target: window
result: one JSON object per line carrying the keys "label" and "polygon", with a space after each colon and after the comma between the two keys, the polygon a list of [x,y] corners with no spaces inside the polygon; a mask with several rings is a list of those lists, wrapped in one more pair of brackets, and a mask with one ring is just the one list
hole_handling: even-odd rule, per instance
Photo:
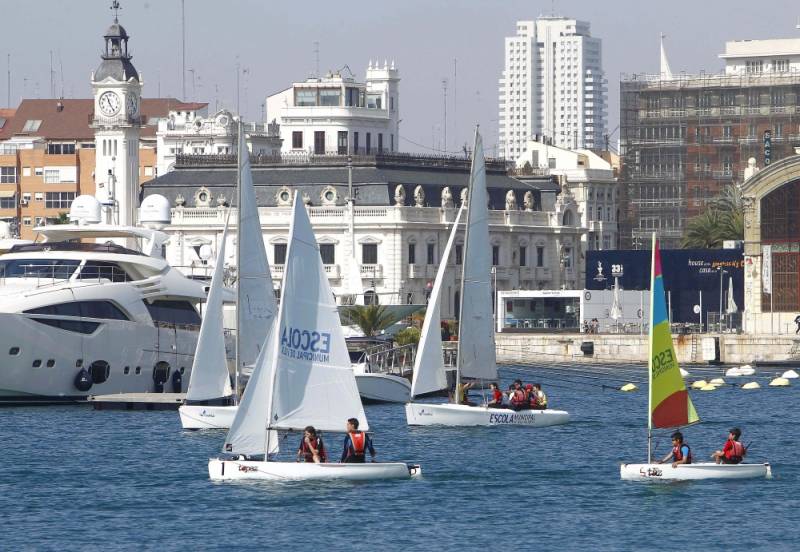
{"label": "window", "polygon": [[362,264],[378,264],[377,244],[362,244]]}
{"label": "window", "polygon": [[353,132],[353,152],[358,155],[359,145],[359,132]]}
{"label": "window", "polygon": [[107,280],[113,282],[126,282],[132,280],[123,269],[114,263],[101,261],[87,261],[81,269],[78,279],[85,280]]}
{"label": "window", "polygon": [[35,201],[44,201],[44,193],[40,192],[36,192],[35,191],[34,196]]}
{"label": "window", "polygon": [[52,155],[69,154],[75,154],[75,143],[49,143],[47,146],[47,153]]}
{"label": "window", "polygon": [[497,267],[500,263],[500,247],[496,245],[492,246],[492,265]]}
{"label": "window", "polygon": [[366,153],[367,155],[371,154],[371,133],[367,132],[366,135]]}
{"label": "window", "polygon": [[17,183],[17,167],[0,167],[0,183]]}
{"label": "window", "polygon": [[303,135],[302,131],[292,131],[292,149],[303,149]]}
{"label": "window", "polygon": [[772,60],[773,70],[775,72],[789,72],[789,60],[787,59]]}
{"label": "window", "polygon": [[200,325],[201,321],[200,317],[191,303],[187,301],[171,300],[157,300],[152,303],[144,302],[155,324],[159,323],[181,325]]}
{"label": "window", "polygon": [[463,263],[463,244],[456,244],[455,249],[455,264],[458,265],[462,265]]}
{"label": "window", "polygon": [[22,222],[24,226],[30,226],[32,225],[32,221],[31,217],[26,217],[28,216],[24,217],[23,216]]}
{"label": "window", "polygon": [[383,135],[382,133],[378,133],[378,153],[382,153],[383,151]]}
{"label": "window", "polygon": [[0,209],[16,209],[16,194],[9,197],[0,197]]}
{"label": "window", "polygon": [[93,301],[79,301],[48,305],[24,311],[26,314],[60,316],[67,316],[87,318],[122,320],[129,320],[128,316],[114,304],[109,301],[104,301],[97,300]]}
{"label": "window", "polygon": [[348,152],[348,131],[338,131],[337,136],[337,153],[340,155],[346,155]]}
{"label": "window", "polygon": [[36,132],[39,128],[43,120],[27,120],[23,127],[22,132]]}
{"label": "window", "polygon": [[327,265],[331,265],[335,264],[335,244],[320,244],[319,247],[321,257],[323,264]]}
{"label": "window", "polygon": [[273,244],[273,264],[277,265],[281,265],[285,264],[287,249],[287,244]]}
{"label": "window", "polygon": [[43,176],[44,172],[42,167],[35,167],[34,170],[34,176]]}
{"label": "window", "polygon": [[[38,259],[15,259],[0,262],[0,278],[27,278],[66,279],[70,278],[80,264],[80,260]],[[31,226],[31,217],[23,217],[23,225]]]}
{"label": "window", "polygon": [[295,106],[317,106],[317,94],[316,90],[312,89],[295,89]]}
{"label": "window", "polygon": [[562,257],[563,263],[564,268],[572,268],[572,248],[568,247],[564,247],[563,258]]}
{"label": "window", "polygon": [[341,102],[341,90],[337,88],[338,89],[319,89],[319,105],[324,106],[339,106]]}
{"label": "window", "polygon": [[412,243],[408,243],[408,264],[414,264],[416,263],[415,246],[417,244]]}
{"label": "window", "polygon": [[76,196],[76,192],[46,192],[45,197],[45,208],[67,209],[70,208],[71,204],[74,200]]}
{"label": "window", "polygon": [[783,123],[776,123],[775,126],[775,137],[782,137],[783,135]]}
{"label": "window", "polygon": [[527,266],[527,248],[524,246],[520,246],[519,249],[519,267],[523,267]]}
{"label": "window", "polygon": [[426,248],[427,262],[428,265],[432,265],[435,263],[434,252],[434,244],[432,243],[428,243]]}
{"label": "window", "polygon": [[325,131],[314,131],[314,154],[321,155],[325,154]]}
{"label": "window", "polygon": [[543,246],[537,246],[536,249],[536,256],[537,254],[536,265],[538,267],[543,267],[544,265],[544,253],[545,251]]}

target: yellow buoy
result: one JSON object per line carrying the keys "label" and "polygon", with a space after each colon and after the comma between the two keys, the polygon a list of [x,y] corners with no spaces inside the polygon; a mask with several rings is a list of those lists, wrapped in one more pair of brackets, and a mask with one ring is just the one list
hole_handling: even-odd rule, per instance
{"label": "yellow buoy", "polygon": [[620,391],[627,392],[631,392],[637,390],[638,388],[635,384],[631,383],[627,383],[620,388]]}
{"label": "yellow buoy", "polygon": [[742,388],[747,390],[758,389],[760,388],[760,385],[756,382],[750,382],[743,385]]}
{"label": "yellow buoy", "polygon": [[777,387],[781,387],[788,386],[790,385],[789,379],[781,377],[777,377],[770,381],[769,386]]}
{"label": "yellow buoy", "polygon": [[710,384],[719,385],[724,385],[725,383],[724,379],[722,378],[715,378],[709,381]]}
{"label": "yellow buoy", "polygon": [[708,384],[709,383],[705,380],[700,380],[693,382],[691,386],[694,389],[700,389]]}
{"label": "yellow buoy", "polygon": [[710,384],[708,384],[704,386],[699,389],[701,391],[712,391],[717,389],[717,386],[709,383]]}

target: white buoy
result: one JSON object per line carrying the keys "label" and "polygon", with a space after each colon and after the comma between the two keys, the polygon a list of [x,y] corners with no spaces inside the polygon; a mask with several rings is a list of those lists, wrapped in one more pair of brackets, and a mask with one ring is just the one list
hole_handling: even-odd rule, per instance
{"label": "white buoy", "polygon": [[744,365],[738,368],[741,375],[748,376],[752,375],[755,373],[755,369],[750,365]]}
{"label": "white buoy", "polygon": [[709,381],[711,382],[708,383],[715,385],[724,385],[725,383],[724,379],[722,378],[715,378]]}
{"label": "white buoy", "polygon": [[758,389],[761,387],[757,382],[750,382],[743,385],[742,388],[743,389],[747,390]]}
{"label": "white buoy", "polygon": [[776,377],[770,381],[769,386],[776,387],[782,387],[789,386],[790,384],[789,380],[785,378],[781,377]]}
{"label": "white buoy", "polygon": [[636,391],[638,388],[635,384],[631,383],[627,383],[620,388],[620,391],[625,392],[629,392]]}
{"label": "white buoy", "polygon": [[679,368],[680,373],[683,378],[685,378],[691,374],[686,370],[682,368]]}
{"label": "white buoy", "polygon": [[742,373],[739,367],[729,368],[725,373],[725,377],[738,377],[742,376]]}
{"label": "white buoy", "polygon": [[701,391],[713,391],[717,389],[717,386],[713,384],[709,383],[699,389]]}
{"label": "white buoy", "polygon": [[790,369],[790,370],[784,372],[781,377],[787,379],[795,379],[799,377],[798,373],[794,370]]}
{"label": "white buoy", "polygon": [[691,386],[694,389],[700,389],[705,386],[709,383],[705,380],[699,380],[694,382],[693,382]]}

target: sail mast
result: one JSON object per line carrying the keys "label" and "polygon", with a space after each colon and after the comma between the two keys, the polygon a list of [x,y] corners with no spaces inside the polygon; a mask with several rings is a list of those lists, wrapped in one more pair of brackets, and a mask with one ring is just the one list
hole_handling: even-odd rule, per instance
{"label": "sail mast", "polygon": [[242,211],[242,187],[241,182],[242,178],[242,122],[239,115],[237,129],[237,220],[236,243],[237,275],[237,283],[236,308],[237,324],[235,344],[234,404],[238,404],[240,393],[239,385],[241,332],[244,324],[243,318],[242,299],[242,264],[241,260],[242,240],[242,224],[243,220]]}
{"label": "sail mast", "polygon": [[649,333],[648,376],[648,411],[647,415],[648,427],[647,450],[647,462],[652,463],[652,412],[653,390],[653,355],[654,349],[653,336],[655,305],[654,306],[655,296],[656,261],[655,263],[657,245],[655,232],[652,233],[651,256],[651,275],[650,284],[651,292],[650,300]]}

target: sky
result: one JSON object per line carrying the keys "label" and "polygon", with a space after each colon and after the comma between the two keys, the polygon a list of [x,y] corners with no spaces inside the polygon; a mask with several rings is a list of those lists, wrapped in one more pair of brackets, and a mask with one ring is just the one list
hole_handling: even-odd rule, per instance
{"label": "sky", "polygon": [[[265,97],[315,73],[318,55],[320,72],[347,67],[362,81],[369,60],[393,60],[400,72],[401,150],[430,153],[457,152],[472,142],[475,125],[480,125],[489,156],[497,145],[498,82],[503,66],[504,37],[515,34],[515,21],[556,14],[591,22],[591,34],[603,40],[603,63],[608,85],[608,131],[613,145],[618,138],[620,74],[658,72],[660,31],[664,33],[672,72],[719,72],[723,65],[718,57],[728,39],[800,38],[800,5],[796,1],[776,0],[753,4],[752,0],[676,0],[655,2],[644,0],[414,0],[388,1],[185,0],[186,38],[186,100],[209,102],[209,108],[236,108],[236,77],[239,72],[239,103],[247,120],[262,120]],[[22,98],[61,96],[72,98],[91,98],[90,75],[100,62],[102,35],[113,19],[109,0],[3,0],[3,30],[0,36],[0,106],[7,104],[7,62],[10,54],[12,107]],[[122,0],[119,18],[129,35],[133,62],[144,81],[144,97],[181,97],[181,0]],[[446,101],[442,80],[447,79]]]}

